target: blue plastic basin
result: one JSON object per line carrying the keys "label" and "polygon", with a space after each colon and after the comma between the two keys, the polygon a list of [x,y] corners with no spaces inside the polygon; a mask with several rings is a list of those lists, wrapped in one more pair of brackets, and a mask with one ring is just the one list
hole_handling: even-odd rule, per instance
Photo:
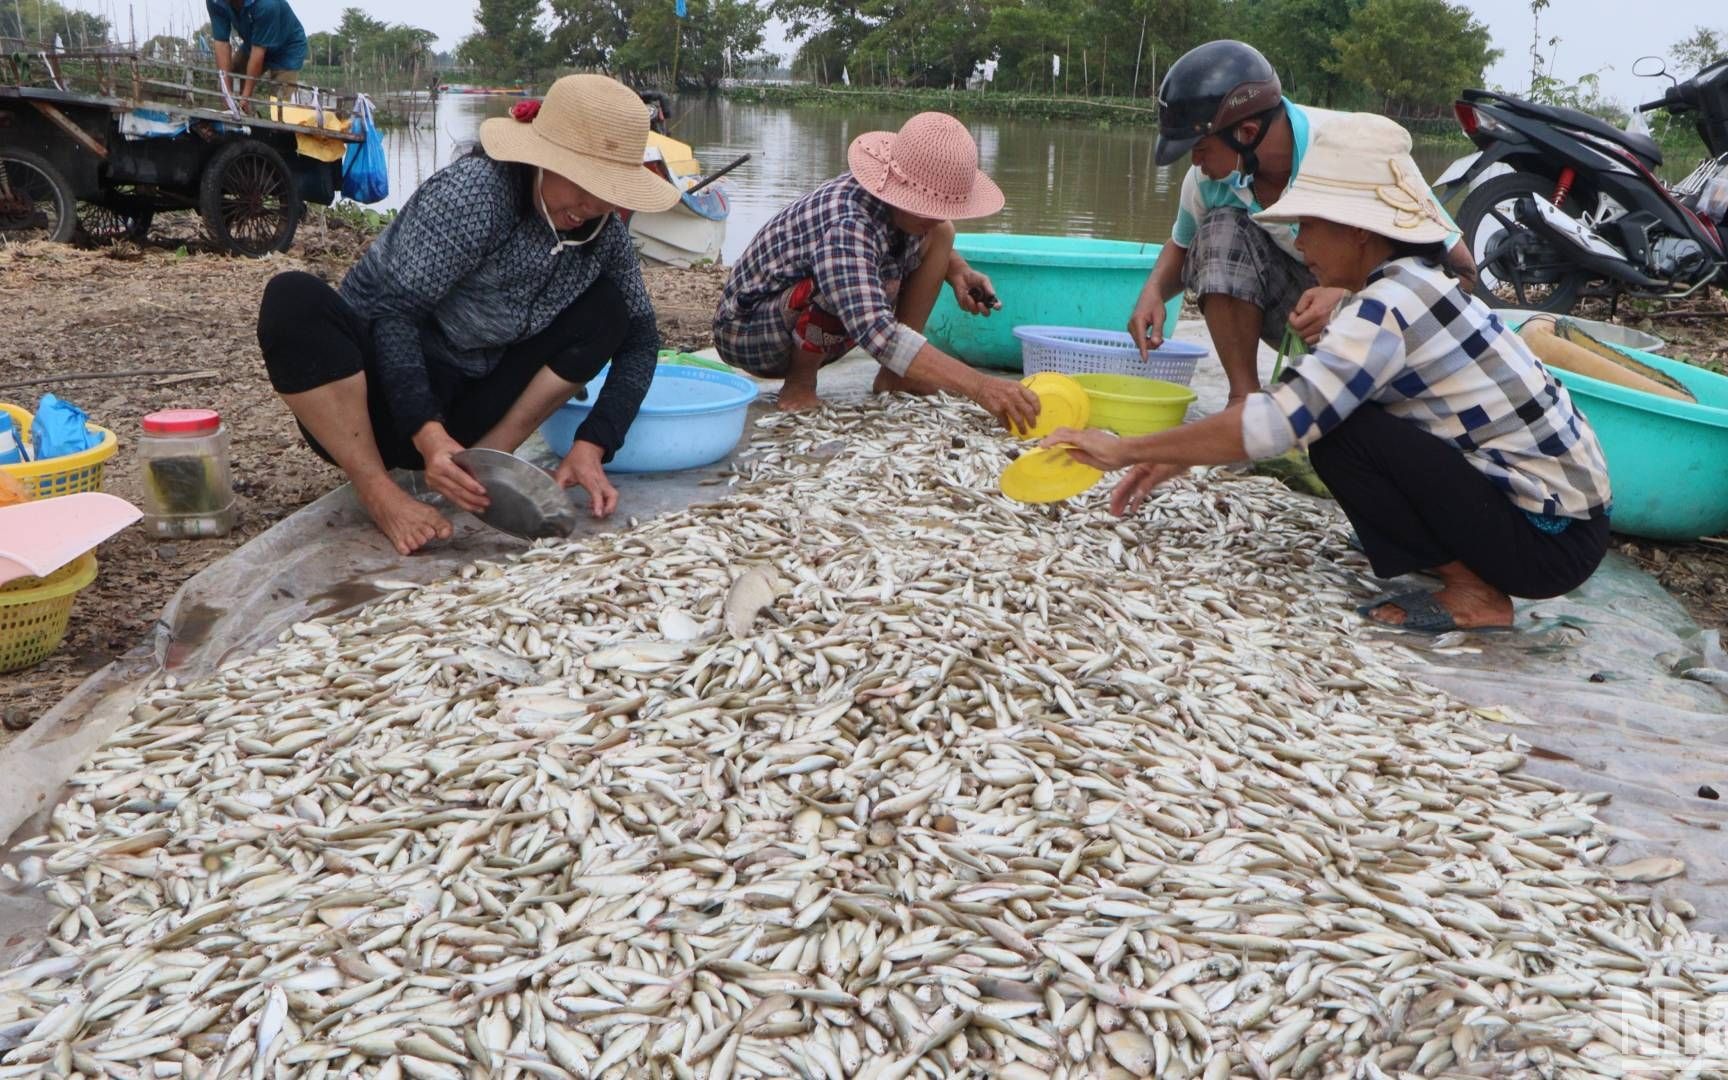
{"label": "blue plastic basin", "polygon": [[[973,365],[1008,370],[1021,370],[1021,345],[1013,334],[1014,327],[1035,324],[1107,330],[1124,330],[1145,280],[1162,250],[1161,244],[1102,239],[1016,234],[958,234],[955,248],[973,268],[989,276],[1003,307],[988,317],[969,316],[960,310],[949,287],[943,286],[926,326],[926,338],[938,348]],[[1180,294],[1165,304],[1165,336],[1173,335],[1181,305]]]}
{"label": "blue plastic basin", "polygon": [[1728,378],[1681,362],[1636,349],[1614,346],[1624,353],[1677,379],[1698,399],[1693,403],[1656,396],[1551,367],[1547,368],[1564,386],[1597,435],[1608,462],[1613,499],[1612,526],[1616,532],[1658,539],[1686,540],[1728,532]]}
{"label": "blue plastic basin", "polygon": [[[759,390],[754,382],[735,373],[661,363],[623,444],[606,468],[610,472],[668,472],[700,467],[725,458],[737,444],[742,435],[749,406],[756,398]],[[568,400],[539,429],[551,449],[561,456],[568,453],[576,433],[604,385],[609,366],[588,384],[587,401]]]}

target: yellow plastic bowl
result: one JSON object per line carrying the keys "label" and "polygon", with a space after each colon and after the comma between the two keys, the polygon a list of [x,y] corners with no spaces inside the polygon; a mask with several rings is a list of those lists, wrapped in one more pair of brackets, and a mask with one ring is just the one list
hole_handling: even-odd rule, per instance
{"label": "yellow plastic bowl", "polygon": [[[96,446],[84,451],[36,462],[0,464],[0,468],[18,480],[32,500],[85,492],[102,491],[105,462],[116,454],[118,438],[109,430],[93,423],[87,423],[87,429],[101,436],[101,440]],[[31,411],[0,401],[0,410],[10,415],[17,430],[20,443],[27,445],[32,419]]]}
{"label": "yellow plastic bowl", "polygon": [[1082,429],[1087,426],[1090,414],[1090,398],[1083,386],[1067,375],[1053,372],[1039,372],[1024,378],[1020,381],[1039,397],[1041,406],[1038,421],[1021,436],[1028,439],[1040,439],[1063,427]]}
{"label": "yellow plastic bowl", "polygon": [[91,583],[97,575],[97,562],[92,554],[87,553],[44,578],[25,577],[0,585],[0,673],[14,672],[34,666],[58,649],[66,634],[76,594]]}
{"label": "yellow plastic bowl", "polygon": [[1090,427],[1106,429],[1123,436],[1142,435],[1178,426],[1183,422],[1188,406],[1198,398],[1192,389],[1166,381],[1126,375],[1102,374],[1082,374],[1071,377],[1086,389],[1090,402]]}

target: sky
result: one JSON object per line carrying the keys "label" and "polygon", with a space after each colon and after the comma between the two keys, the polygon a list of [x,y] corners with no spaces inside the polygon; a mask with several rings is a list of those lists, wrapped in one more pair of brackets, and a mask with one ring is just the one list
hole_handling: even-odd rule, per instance
{"label": "sky", "polygon": [[[1666,81],[1636,78],[1630,69],[1641,54],[1666,55],[1671,45],[1686,36],[1700,23],[1728,31],[1728,8],[1692,0],[1553,0],[1540,18],[1543,52],[1554,57],[1556,75],[1569,81],[1587,73],[1599,73],[1605,95],[1627,105],[1659,97]],[[308,32],[333,29],[344,6],[359,6],[386,22],[409,22],[439,34],[438,49],[450,49],[473,29],[473,4],[460,0],[291,0]],[[1490,30],[1496,46],[1506,54],[1488,71],[1489,83],[1517,92],[1528,85],[1533,24],[1527,0],[1462,0]],[[171,28],[179,33],[204,21],[202,5],[182,0],[70,0],[72,6],[105,14],[124,35],[130,14],[142,39]],[[770,26],[768,49],[788,55],[791,50],[779,25]],[[1546,44],[1558,35],[1557,48]]]}

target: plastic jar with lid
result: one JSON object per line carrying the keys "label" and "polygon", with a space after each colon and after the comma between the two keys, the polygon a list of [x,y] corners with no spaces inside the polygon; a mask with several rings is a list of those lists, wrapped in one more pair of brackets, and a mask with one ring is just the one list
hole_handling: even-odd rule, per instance
{"label": "plastic jar with lid", "polygon": [[217,537],[227,535],[233,527],[236,510],[229,469],[229,434],[216,411],[203,409],[162,410],[143,417],[143,436],[139,443],[145,494],[145,528],[155,536],[167,538]]}

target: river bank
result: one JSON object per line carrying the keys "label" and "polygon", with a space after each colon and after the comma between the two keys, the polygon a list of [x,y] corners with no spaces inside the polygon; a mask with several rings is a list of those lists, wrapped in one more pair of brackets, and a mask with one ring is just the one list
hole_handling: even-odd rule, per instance
{"label": "river bank", "polygon": [[[91,252],[48,243],[0,248],[0,292],[11,299],[1,384],[75,374],[83,377],[61,383],[0,389],[0,399],[32,404],[48,388],[79,404],[122,437],[122,451],[109,463],[106,490],[137,503],[143,497],[133,448],[142,414],[163,407],[210,407],[221,412],[233,438],[232,468],[240,501],[238,525],[227,539],[156,541],[134,527],[101,548],[101,576],[79,598],[68,640],[54,657],[32,670],[5,677],[0,691],[0,718],[9,731],[27,726],[91,673],[142,642],[163,606],[184,581],[342,482],[339,472],[306,450],[291,419],[268,386],[253,335],[257,299],[271,275],[298,268],[338,282],[372,235],[340,214],[313,211],[303,225],[292,253],[260,260],[236,259],[209,251],[197,240],[193,221],[163,220],[147,247],[124,245]],[[1620,548],[1651,570],[1703,626],[1728,626],[1728,543],[1667,544],[1623,539]],[[710,321],[726,271],[714,267],[689,270],[651,268],[645,271],[665,346],[691,351],[711,345]],[[1718,296],[1688,305],[1702,313],[1692,317],[1648,316],[1645,325],[1672,341],[1675,353],[1708,363],[1728,363],[1728,304]]]}
{"label": "river bank", "polygon": [[[210,251],[195,237],[196,223],[160,219],[149,244],[89,251],[45,243],[0,247],[0,294],[8,297],[8,328],[0,354],[0,384],[71,374],[86,376],[72,381],[0,389],[0,399],[31,405],[48,389],[78,404],[120,437],[122,449],[107,465],[105,490],[140,505],[144,494],[134,450],[142,415],[159,408],[205,407],[219,410],[232,436],[232,469],[239,506],[237,526],[226,539],[159,541],[134,526],[101,547],[99,579],[79,596],[67,641],[55,655],[35,669],[0,677],[0,719],[6,732],[24,728],[98,668],[142,642],[166,602],[184,581],[341,483],[341,474],[308,451],[265,377],[253,330],[258,299],[270,276],[298,268],[337,283],[372,235],[336,215],[314,209],[303,222],[292,253],[259,260],[238,259]],[[691,351],[711,345],[710,322],[724,277],[719,269],[658,269],[645,271],[665,346]]]}

